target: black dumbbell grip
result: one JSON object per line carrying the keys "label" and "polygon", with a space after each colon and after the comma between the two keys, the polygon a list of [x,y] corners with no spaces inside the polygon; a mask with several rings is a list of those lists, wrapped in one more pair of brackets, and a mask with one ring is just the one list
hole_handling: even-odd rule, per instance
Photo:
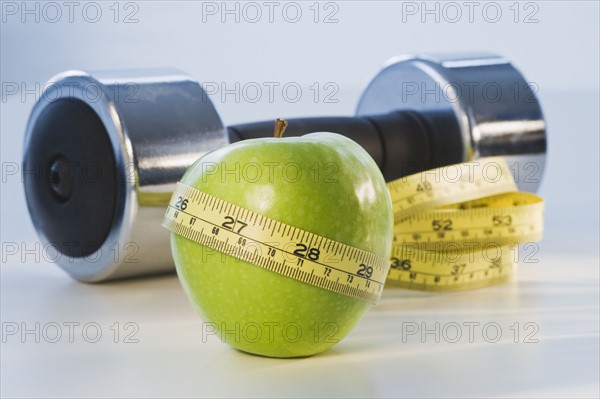
{"label": "black dumbbell grip", "polygon": [[[373,157],[387,181],[431,168],[463,161],[462,138],[453,131],[440,132],[437,127],[440,117],[432,114],[425,117],[413,111],[397,111],[386,114],[363,117],[317,117],[288,119],[288,125],[284,136],[298,136],[315,132],[332,132],[341,134],[357,142]],[[249,139],[268,137],[273,135],[274,120],[232,126],[228,127],[231,142]]]}

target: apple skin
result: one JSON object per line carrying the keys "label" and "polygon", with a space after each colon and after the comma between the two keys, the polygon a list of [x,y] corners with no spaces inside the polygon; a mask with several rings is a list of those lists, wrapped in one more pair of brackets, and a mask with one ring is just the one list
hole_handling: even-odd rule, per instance
{"label": "apple skin", "polygon": [[[391,252],[393,217],[391,199],[383,177],[377,165],[366,151],[352,140],[334,133],[311,133],[301,137],[253,139],[235,143],[206,154],[192,165],[182,178],[182,182],[216,197],[279,221],[387,258]],[[270,357],[303,357],[321,352],[336,344],[347,334],[370,307],[370,302],[352,298],[301,282],[212,250],[198,243],[172,233],[171,246],[179,278],[189,298],[202,315],[205,322],[203,334],[212,332],[233,347],[242,351]],[[253,163],[260,165],[262,170],[260,178],[249,167],[244,175],[244,167]],[[240,174],[232,173],[237,163]],[[286,166],[294,162],[299,168]],[[214,164],[218,165],[218,173],[214,172]],[[333,164],[338,168],[333,175]],[[316,164],[320,174],[315,174]]]}

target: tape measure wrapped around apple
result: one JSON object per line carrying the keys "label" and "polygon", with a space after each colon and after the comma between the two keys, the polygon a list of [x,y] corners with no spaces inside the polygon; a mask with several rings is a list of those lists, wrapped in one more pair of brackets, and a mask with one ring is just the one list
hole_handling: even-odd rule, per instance
{"label": "tape measure wrapped around apple", "polygon": [[[477,255],[469,266],[457,270],[453,262],[439,260],[439,252],[432,252],[430,247],[406,250],[408,241],[403,235],[403,226],[410,225],[428,210],[461,201],[473,200],[481,195],[517,191],[513,180],[506,178],[506,165],[497,159],[502,182],[488,182],[480,178],[454,185],[420,182],[413,175],[387,185],[378,167],[365,150],[350,139],[334,133],[311,133],[301,137],[281,138],[286,123],[278,119],[274,138],[247,140],[218,149],[202,157],[186,172],[174,193],[162,224],[171,230],[171,245],[179,277],[189,298],[203,316],[206,332],[215,334],[233,347],[247,352],[274,357],[299,357],[319,353],[339,342],[379,298],[386,280],[407,288],[432,289],[486,285],[503,279],[512,272],[513,262],[509,261],[504,246],[494,258]],[[456,238],[449,233],[448,219],[437,219],[433,224],[439,241],[452,245]],[[509,236],[497,225],[493,237],[517,238],[513,227],[509,226]],[[488,203],[462,203],[463,209],[471,204],[479,213]],[[533,200],[536,214],[541,215],[541,202]],[[491,213],[506,224],[498,207]],[[462,210],[441,209],[444,215]],[[527,237],[539,238],[537,229]],[[432,239],[424,239],[423,244],[432,243]],[[488,271],[484,276],[479,269]]]}

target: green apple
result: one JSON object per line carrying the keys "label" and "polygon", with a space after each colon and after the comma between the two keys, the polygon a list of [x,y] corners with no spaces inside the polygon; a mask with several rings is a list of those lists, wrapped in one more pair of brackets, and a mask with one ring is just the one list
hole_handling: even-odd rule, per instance
{"label": "green apple", "polygon": [[[391,201],[384,179],[377,165],[365,150],[352,140],[334,133],[312,133],[301,137],[253,139],[232,144],[209,153],[194,163],[182,178],[182,182],[218,198],[276,220],[387,258],[391,250],[393,218]],[[370,307],[370,303],[307,284],[212,250],[176,234],[171,234],[171,246],[179,277],[187,294],[203,316],[203,335],[214,334],[233,347],[246,352],[273,357],[301,357],[319,353],[336,344],[347,334]]]}

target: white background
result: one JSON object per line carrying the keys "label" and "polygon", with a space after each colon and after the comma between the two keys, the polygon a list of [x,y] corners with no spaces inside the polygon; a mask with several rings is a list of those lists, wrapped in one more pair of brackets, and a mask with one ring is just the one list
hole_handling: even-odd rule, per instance
{"label": "white background", "polygon": [[[271,24],[264,4],[262,20],[254,23],[228,16],[202,14],[210,2],[177,2],[147,1],[116,4],[120,12],[116,24],[113,1],[98,3],[103,15],[93,24],[94,12],[82,13],[88,2],[79,2],[70,23],[67,7],[58,2],[63,17],[53,24],[57,14],[42,3],[30,2],[26,6],[40,12],[22,15],[21,2],[2,2],[1,49],[1,153],[3,165],[21,162],[24,127],[36,95],[6,95],[7,83],[31,89],[44,84],[54,74],[67,69],[99,70],[175,66],[201,82],[234,83],[297,82],[304,88],[303,95],[295,104],[276,91],[275,101],[211,97],[225,124],[283,116],[352,114],[362,89],[387,59],[402,53],[494,52],[509,58],[537,87],[548,126],[548,162],[540,193],[546,200],[546,237],[540,244],[537,263],[523,264],[515,282],[471,292],[437,295],[388,289],[383,299],[342,343],[320,356],[301,360],[274,360],[240,354],[214,339],[201,340],[201,324],[174,276],[93,286],[73,282],[55,265],[14,257],[3,259],[1,274],[1,323],[99,323],[104,333],[102,341],[92,345],[76,335],[74,343],[36,343],[32,337],[9,337],[1,344],[0,393],[5,397],[68,396],[418,396],[437,397],[484,396],[599,396],[598,260],[599,102],[599,7],[597,1],[577,2],[556,1],[516,2],[478,2],[471,17],[465,2],[455,2],[462,15],[456,23],[456,10],[445,3],[344,1],[320,6],[319,23],[314,22],[313,2],[299,2],[303,14],[298,23],[288,23],[280,13],[286,3],[280,1]],[[3,174],[1,188],[1,241],[34,244],[37,240],[27,212],[20,178]],[[499,323],[503,334],[499,343],[488,343],[479,332],[474,342],[437,343],[432,335],[402,337],[403,322],[432,327],[436,323]],[[114,322],[138,324],[137,343],[112,343]],[[511,326],[516,322],[537,324],[536,343],[515,343]],[[308,86],[333,82],[339,88],[333,104],[315,100]],[[411,7],[438,9],[438,14],[405,13]],[[334,9],[337,23],[323,23],[324,16]],[[125,15],[133,10],[136,23],[124,23]],[[498,7],[502,13],[497,23],[491,22]]]}

